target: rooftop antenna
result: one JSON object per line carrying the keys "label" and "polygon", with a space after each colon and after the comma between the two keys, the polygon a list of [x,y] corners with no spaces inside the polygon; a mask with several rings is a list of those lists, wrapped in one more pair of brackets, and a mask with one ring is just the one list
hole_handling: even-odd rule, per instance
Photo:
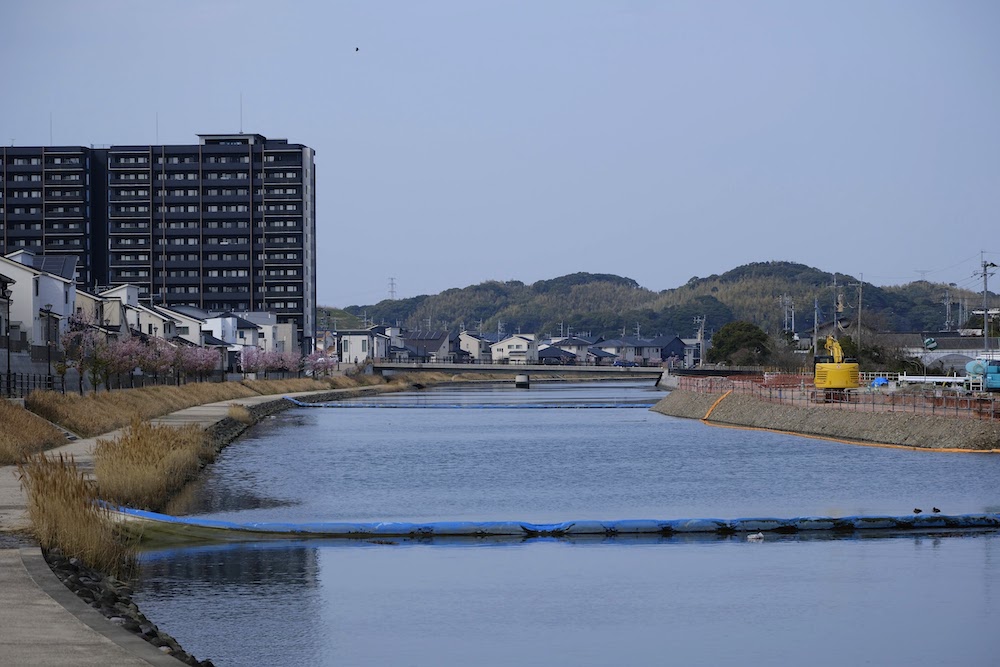
{"label": "rooftop antenna", "polygon": [[53,115],[50,110],[49,119],[50,142],[49,144],[50,148],[53,144]]}
{"label": "rooftop antenna", "polygon": [[242,91],[240,91],[239,100],[239,133],[243,135],[243,100]]}
{"label": "rooftop antenna", "polygon": [[155,140],[158,145],[159,143],[158,119],[158,110],[155,114]]}

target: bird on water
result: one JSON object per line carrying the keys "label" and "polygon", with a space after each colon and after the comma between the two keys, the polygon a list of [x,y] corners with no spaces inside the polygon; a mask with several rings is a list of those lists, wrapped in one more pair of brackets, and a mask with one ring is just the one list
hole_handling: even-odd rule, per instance
{"label": "bird on water", "polygon": [[941,511],[939,508],[935,507],[933,507],[932,510],[932,512],[936,514],[941,513]]}
{"label": "bird on water", "polygon": [[922,513],[922,509],[918,508],[914,508],[913,511],[914,514],[918,514]]}

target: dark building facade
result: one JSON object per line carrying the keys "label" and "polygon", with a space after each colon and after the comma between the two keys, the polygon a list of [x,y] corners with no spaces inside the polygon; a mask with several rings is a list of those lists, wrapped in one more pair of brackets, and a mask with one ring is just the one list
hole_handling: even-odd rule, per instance
{"label": "dark building facade", "polygon": [[23,248],[39,255],[71,255],[77,258],[78,273],[80,284],[91,284],[95,278],[92,257],[95,244],[105,243],[104,230],[92,224],[93,182],[91,171],[91,151],[87,147],[65,147],[3,147],[0,151],[0,246],[3,255]]}
{"label": "dark building facade", "polygon": [[130,283],[139,286],[142,299],[152,304],[193,306],[212,311],[271,311],[283,322],[294,322],[304,350],[312,350],[315,327],[316,283],[315,151],[306,146],[255,134],[205,134],[193,145],[113,146],[109,148],[6,148],[3,157],[3,253],[25,247],[39,254],[76,254],[81,261],[80,283],[92,288]]}

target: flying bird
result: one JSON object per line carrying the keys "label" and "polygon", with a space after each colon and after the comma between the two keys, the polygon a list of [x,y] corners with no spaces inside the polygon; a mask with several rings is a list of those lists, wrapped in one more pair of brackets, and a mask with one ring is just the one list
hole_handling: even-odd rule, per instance
{"label": "flying bird", "polygon": [[932,510],[933,513],[938,514],[936,513],[941,513],[941,511],[939,508],[935,507],[933,507]]}
{"label": "flying bird", "polygon": [[918,508],[914,508],[913,511],[914,514],[918,514],[922,513],[922,509]]}
{"label": "flying bird", "polygon": [[357,52],[359,51],[359,47],[356,47],[355,51]]}

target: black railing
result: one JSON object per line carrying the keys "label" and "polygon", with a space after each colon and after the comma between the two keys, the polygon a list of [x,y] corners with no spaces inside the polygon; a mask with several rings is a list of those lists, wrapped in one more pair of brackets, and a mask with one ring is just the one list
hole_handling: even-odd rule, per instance
{"label": "black railing", "polygon": [[12,373],[3,373],[0,377],[0,392],[6,398],[22,398],[32,391],[37,390],[49,390],[58,388],[58,377],[44,374]]}

